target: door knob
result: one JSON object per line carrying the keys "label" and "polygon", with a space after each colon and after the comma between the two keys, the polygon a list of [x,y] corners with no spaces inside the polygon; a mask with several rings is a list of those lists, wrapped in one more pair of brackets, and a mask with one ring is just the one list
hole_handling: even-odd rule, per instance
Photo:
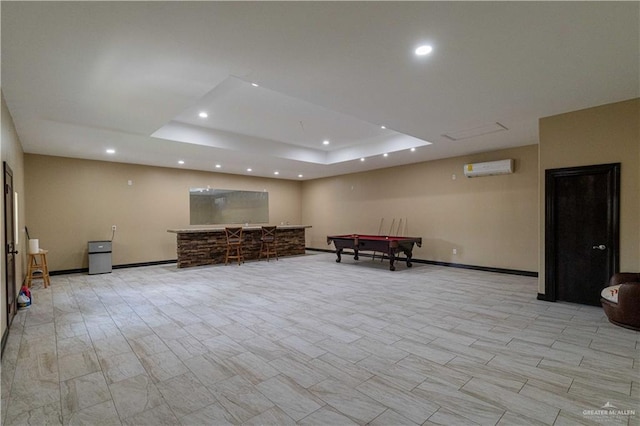
{"label": "door knob", "polygon": [[600,245],[595,245],[591,248],[593,249],[604,250],[606,249],[606,246],[602,244]]}

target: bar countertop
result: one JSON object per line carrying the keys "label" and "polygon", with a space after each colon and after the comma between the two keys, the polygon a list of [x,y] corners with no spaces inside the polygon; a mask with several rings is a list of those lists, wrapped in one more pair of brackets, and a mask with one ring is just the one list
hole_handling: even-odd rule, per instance
{"label": "bar countertop", "polygon": [[[247,226],[238,224],[239,225],[230,225],[219,227],[207,227],[175,229],[170,229],[166,232],[179,234],[186,233],[224,232],[226,227],[242,227],[246,231],[256,231],[261,230],[263,225],[255,225],[251,224]],[[277,225],[277,228],[283,230],[302,229],[311,228],[311,225]],[[265,224],[264,226],[270,226]]]}

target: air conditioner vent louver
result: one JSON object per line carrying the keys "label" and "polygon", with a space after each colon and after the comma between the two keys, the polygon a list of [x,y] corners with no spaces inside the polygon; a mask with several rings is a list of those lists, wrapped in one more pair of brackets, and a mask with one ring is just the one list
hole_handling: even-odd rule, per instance
{"label": "air conditioner vent louver", "polygon": [[469,178],[474,177],[487,176],[513,173],[513,159],[508,159],[506,160],[478,163],[470,163],[464,165],[464,175]]}

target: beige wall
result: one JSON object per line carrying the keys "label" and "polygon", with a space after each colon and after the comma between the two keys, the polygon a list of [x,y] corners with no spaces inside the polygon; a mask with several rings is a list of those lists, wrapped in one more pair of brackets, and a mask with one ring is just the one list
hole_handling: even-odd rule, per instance
{"label": "beige wall", "polygon": [[544,293],[545,248],[544,233],[545,225],[544,204],[544,174],[547,169],[621,162],[620,260],[620,268],[624,271],[640,271],[640,174],[638,166],[640,155],[640,98],[627,101],[611,104],[544,118],[539,120],[540,192],[540,236],[539,259],[540,267],[539,292]]}
{"label": "beige wall", "polygon": [[176,259],[176,236],[166,229],[189,228],[189,188],[209,185],[213,188],[268,191],[270,203],[270,224],[285,222],[301,224],[301,183],[294,181],[251,177],[109,162],[95,161],[27,154],[25,160],[27,199],[27,224],[31,237],[40,239],[40,246],[49,250],[49,266],[52,271],[87,268],[87,241],[111,239],[111,226],[115,224],[117,229],[113,245],[113,265]]}
{"label": "beige wall", "polygon": [[[392,218],[407,224],[407,235],[423,237],[423,245],[413,253],[416,258],[439,261],[537,272],[538,230],[538,157],[536,144],[523,147],[366,172],[304,182],[302,194],[302,222],[314,225],[307,235],[308,245],[313,248],[330,249],[326,242],[326,235],[346,233],[376,234],[384,217],[383,234],[389,233]],[[466,179],[463,174],[464,163],[499,160],[515,158],[515,174]],[[455,247],[457,254],[451,254]]]}
{"label": "beige wall", "polygon": [[[24,269],[26,253],[25,245],[26,247],[25,235],[23,231],[25,222],[25,198],[24,181],[23,150],[14,126],[13,120],[9,112],[5,102],[4,96],[2,94],[1,99],[1,160],[8,163],[13,172],[13,179],[14,191],[18,193],[18,225],[21,229],[16,237],[17,244],[16,249],[20,252],[16,259],[16,288],[19,289],[22,283],[24,276]],[[4,267],[5,252],[4,235],[4,225],[0,222],[0,237],[1,245],[0,254],[2,261],[0,261],[0,275],[2,279],[0,310],[0,314],[1,318],[0,323],[1,330],[0,335],[4,333],[7,327],[6,318],[6,295],[4,290],[6,281]],[[0,197],[0,211],[4,213],[4,197]]]}

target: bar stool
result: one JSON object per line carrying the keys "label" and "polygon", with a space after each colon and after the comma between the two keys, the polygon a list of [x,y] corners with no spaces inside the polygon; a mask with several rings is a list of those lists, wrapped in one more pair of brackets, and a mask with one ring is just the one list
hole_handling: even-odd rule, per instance
{"label": "bar stool", "polygon": [[267,255],[267,261],[269,261],[269,256],[274,254],[277,261],[278,259],[276,244],[276,226],[262,226],[261,245],[259,260],[263,255]]}
{"label": "bar stool", "polygon": [[[243,227],[226,227],[225,230],[227,244],[226,247],[225,265],[229,264],[228,263],[229,259],[237,259],[239,265],[244,262],[243,249],[242,245],[243,241]],[[236,254],[232,254],[233,251]]]}
{"label": "bar stool", "polygon": [[47,261],[48,250],[41,249],[36,253],[28,253],[28,266],[26,283],[27,287],[31,287],[33,279],[42,279],[44,288],[47,288],[50,284],[50,279]]}

